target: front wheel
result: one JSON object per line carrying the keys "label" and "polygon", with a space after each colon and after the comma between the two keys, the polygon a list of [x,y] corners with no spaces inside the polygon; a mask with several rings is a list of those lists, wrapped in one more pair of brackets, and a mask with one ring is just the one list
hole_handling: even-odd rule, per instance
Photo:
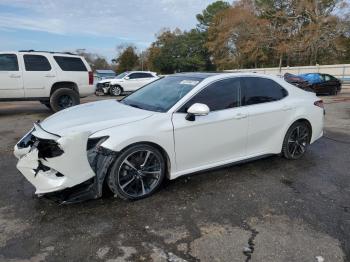
{"label": "front wheel", "polygon": [[293,159],[293,160],[301,158],[305,153],[310,141],[311,135],[310,129],[308,125],[304,122],[296,122],[289,128],[284,139],[282,150],[282,153],[285,158],[289,159]]}
{"label": "front wheel", "polygon": [[135,200],[147,197],[154,193],[160,186],[165,176],[166,168],[165,159],[159,150],[155,147],[143,144],[132,146],[123,152],[117,159],[113,165],[108,176],[108,184],[111,191],[123,199]]}
{"label": "front wheel", "polygon": [[110,87],[109,91],[111,95],[116,96],[120,96],[122,93],[122,88],[120,86],[114,85]]}

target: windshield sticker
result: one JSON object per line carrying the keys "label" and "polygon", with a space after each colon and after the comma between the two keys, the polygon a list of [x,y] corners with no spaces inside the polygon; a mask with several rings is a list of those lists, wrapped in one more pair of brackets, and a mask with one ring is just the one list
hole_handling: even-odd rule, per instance
{"label": "windshield sticker", "polygon": [[199,82],[200,81],[190,80],[182,80],[180,83],[180,84],[185,85],[189,85],[194,86],[198,84]]}

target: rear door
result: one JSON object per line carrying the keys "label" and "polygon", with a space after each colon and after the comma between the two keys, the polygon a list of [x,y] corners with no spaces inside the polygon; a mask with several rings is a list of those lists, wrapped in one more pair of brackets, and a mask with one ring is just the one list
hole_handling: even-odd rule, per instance
{"label": "rear door", "polygon": [[[240,107],[239,91],[240,87],[240,82],[239,78],[229,78],[231,79],[220,80],[209,85],[199,92],[192,98],[177,112],[173,114],[172,120],[174,128],[174,137],[177,167],[179,172],[184,171],[198,171],[200,167],[204,168],[212,165],[219,164],[226,161],[230,162],[245,156],[247,132],[248,125],[246,108]],[[207,105],[210,109],[209,115],[204,116],[196,116],[194,121],[186,120],[186,113],[189,107],[196,103],[202,103]]]}
{"label": "rear door", "polygon": [[20,64],[18,63],[18,59],[17,54],[13,53],[1,53],[0,56],[0,98],[23,98],[24,96],[22,73],[20,69]]}
{"label": "rear door", "polygon": [[56,77],[56,72],[50,63],[47,57],[43,54],[20,54],[23,58],[23,64],[24,68],[23,73],[23,77],[25,96],[26,98],[41,97],[49,97],[51,87],[55,81]]}
{"label": "rear door", "polygon": [[289,121],[289,117],[293,108],[285,103],[283,98],[287,96],[287,91],[277,83],[271,79],[259,77],[242,77],[242,86],[241,90],[242,102],[242,106],[247,109],[249,117],[249,127],[247,147],[247,156],[253,156],[268,153],[273,153],[274,149],[279,146],[281,138],[285,125]]}

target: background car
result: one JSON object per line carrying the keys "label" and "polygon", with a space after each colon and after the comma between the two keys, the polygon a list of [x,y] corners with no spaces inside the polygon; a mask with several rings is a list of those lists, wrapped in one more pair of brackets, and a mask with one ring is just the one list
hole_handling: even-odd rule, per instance
{"label": "background car", "polygon": [[93,78],[93,74],[89,65],[83,57],[70,53],[27,50],[28,51],[10,52],[0,52],[0,101],[38,101],[50,108],[55,112],[80,103],[80,98],[85,97],[94,93]]}
{"label": "background car", "polygon": [[251,160],[274,154],[282,154],[285,158],[296,160],[303,156],[308,146],[322,136],[324,115],[323,102],[314,93],[306,92],[286,82],[278,77],[258,74],[222,73],[187,73],[168,76],[151,83],[121,100],[112,99],[81,105],[52,116],[42,122],[34,124],[34,129],[22,138],[15,148],[15,155],[19,159],[17,167],[22,173],[36,188],[36,194],[57,193],[69,193],[65,201],[71,201],[101,197],[103,185],[108,185],[114,194],[124,199],[139,199],[149,196],[158,189],[165,177],[172,179],[188,174],[237,162]]}
{"label": "background car", "polygon": [[311,84],[307,81],[301,77],[300,76],[288,73],[285,73],[283,77],[284,79],[285,80],[290,83],[306,91],[312,91],[313,93],[313,89],[311,88]]}
{"label": "background car", "polygon": [[96,88],[96,93],[111,94],[109,95],[118,96],[125,92],[131,92],[135,91],[145,85],[159,79],[159,78],[155,72],[145,71],[132,71],[128,72],[125,72],[111,79],[106,79],[98,82]]}
{"label": "background car", "polygon": [[336,78],[333,76],[328,74],[314,73],[308,73],[306,74],[300,74],[299,76],[310,83],[311,87],[312,91],[313,89],[316,94],[322,94],[335,95],[339,92],[341,91],[341,81]]}

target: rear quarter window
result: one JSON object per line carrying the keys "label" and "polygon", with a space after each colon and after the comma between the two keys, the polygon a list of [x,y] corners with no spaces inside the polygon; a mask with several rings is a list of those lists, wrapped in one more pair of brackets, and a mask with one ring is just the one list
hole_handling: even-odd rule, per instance
{"label": "rear quarter window", "polygon": [[83,72],[87,71],[87,69],[84,63],[81,58],[75,57],[56,56],[54,56],[55,61],[56,61],[60,68],[64,71],[68,71]]}

